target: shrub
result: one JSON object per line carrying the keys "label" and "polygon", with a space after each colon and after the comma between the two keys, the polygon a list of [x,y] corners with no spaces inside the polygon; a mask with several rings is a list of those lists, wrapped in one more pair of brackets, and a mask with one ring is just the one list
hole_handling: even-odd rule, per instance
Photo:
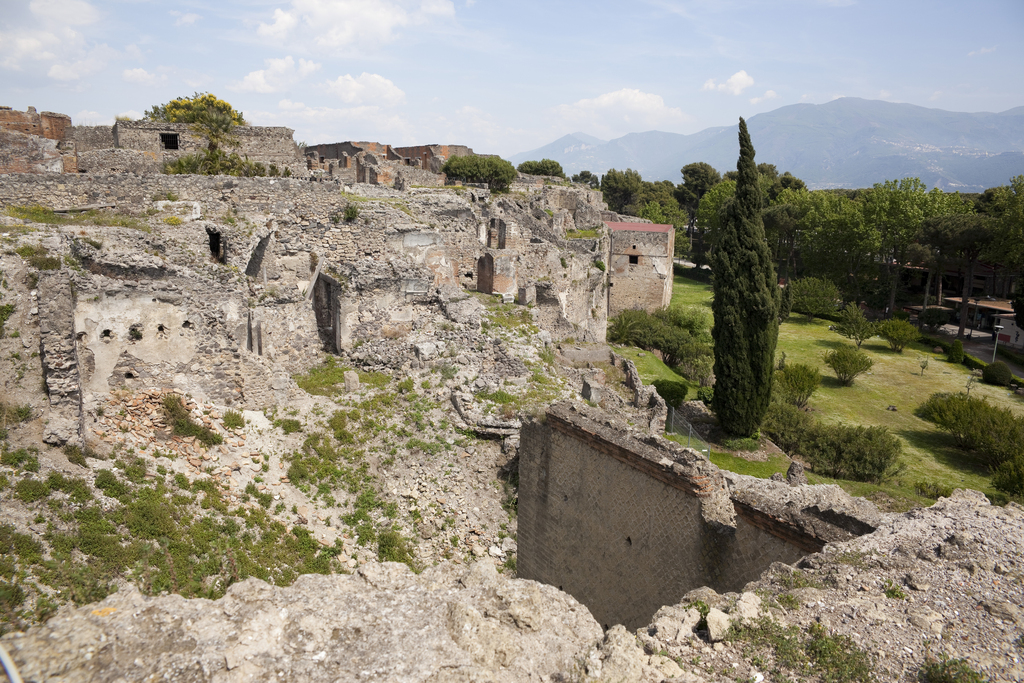
{"label": "shrub", "polygon": [[982,398],[972,397],[962,393],[952,394],[937,393],[932,395],[916,412],[920,417],[932,421],[941,429],[950,433],[958,447],[971,452],[980,460],[994,470],[1006,462],[1018,458],[1024,451],[1024,418],[1016,416],[1010,409],[993,406]]}
{"label": "shrub", "polygon": [[15,485],[15,496],[26,503],[32,503],[46,497],[50,493],[50,489],[46,482],[29,479],[23,479]]}
{"label": "shrub", "polygon": [[1024,495],[1024,455],[1018,454],[1011,459],[1005,461],[997,468],[993,481],[993,485],[998,489],[1019,496]]}
{"label": "shrub", "polygon": [[841,335],[855,341],[858,350],[864,341],[879,333],[876,324],[868,321],[863,312],[858,306],[850,304],[840,313],[838,323],[834,326],[834,330]]}
{"label": "shrub", "polygon": [[770,405],[761,427],[762,431],[780,448],[787,453],[798,453],[807,434],[815,425],[814,419],[807,413],[788,403],[776,402]]}
{"label": "shrub", "polygon": [[999,386],[1008,386],[1013,376],[1007,364],[1002,361],[997,361],[983,368],[982,375],[983,382]]}
{"label": "shrub", "polygon": [[957,339],[952,344],[949,349],[947,356],[949,362],[957,364],[963,363],[964,359],[964,350],[961,340]]}
{"label": "shrub", "polygon": [[936,332],[939,328],[947,323],[949,318],[949,312],[937,307],[930,307],[921,312],[918,318],[919,323],[927,327],[930,332]]}
{"label": "shrub", "polygon": [[972,669],[968,662],[963,659],[950,659],[944,652],[940,659],[928,658],[918,671],[918,680],[922,683],[986,683],[986,679],[983,675]]}
{"label": "shrub", "polygon": [[220,444],[224,441],[222,436],[199,424],[192,420],[191,416],[178,395],[169,394],[164,397],[163,406],[171,424],[175,435],[184,436],[192,436],[207,446]]}
{"label": "shrub", "polygon": [[863,352],[856,348],[845,345],[837,349],[826,352],[823,357],[825,364],[832,368],[839,380],[846,386],[852,385],[857,376],[869,370],[873,365],[872,359]]}
{"label": "shrub", "polygon": [[98,489],[102,491],[108,496],[114,498],[119,498],[129,493],[128,487],[115,476],[111,470],[103,469],[97,474],[94,485]]}
{"label": "shrub", "polygon": [[492,191],[505,192],[517,175],[516,169],[507,161],[498,157],[490,156],[474,156],[455,156],[448,159],[441,170],[450,178],[465,182],[486,183]]}
{"label": "shrub", "polygon": [[543,159],[539,161],[526,161],[521,163],[517,168],[519,172],[530,175],[553,176],[566,178],[563,170],[559,162],[549,159]]}
{"label": "shrub", "polygon": [[665,401],[668,405],[676,407],[686,400],[688,389],[686,383],[663,379],[659,379],[652,382],[658,393]]}
{"label": "shrub", "polygon": [[711,386],[703,386],[698,388],[697,393],[697,399],[701,401],[706,405],[710,406],[712,403],[714,395],[714,388]]}
{"label": "shrub", "polygon": [[775,384],[783,400],[800,408],[804,407],[810,398],[819,386],[821,381],[821,376],[818,369],[804,364],[790,363],[775,373]]}
{"label": "shrub", "polygon": [[902,452],[902,443],[884,427],[872,427],[819,424],[808,432],[801,446],[801,453],[810,460],[815,472],[837,478],[877,483],[895,474],[899,468],[899,459]]}
{"label": "shrub", "polygon": [[918,330],[908,321],[896,318],[891,319],[883,322],[878,326],[878,334],[886,340],[892,350],[901,353],[906,346],[917,339],[920,336]]}
{"label": "shrub", "polygon": [[346,222],[351,222],[357,219],[359,212],[358,207],[352,204],[350,204],[345,208],[343,217]]}
{"label": "shrub", "polygon": [[815,317],[833,313],[840,298],[838,288],[834,283],[827,279],[808,277],[795,280],[789,285],[792,291],[792,310],[806,315],[809,322]]}
{"label": "shrub", "polygon": [[298,419],[286,418],[273,421],[274,426],[280,428],[286,435],[294,433],[302,430],[302,424]]}
{"label": "shrub", "polygon": [[684,376],[695,381],[703,381],[705,366],[711,366],[703,360],[712,358],[712,349],[709,331],[710,321],[706,312],[696,307],[674,307],[660,309],[653,314],[642,310],[632,309],[624,311],[610,320],[607,335],[608,340],[617,343],[631,345],[650,350],[655,349],[659,350],[666,365],[679,368]]}

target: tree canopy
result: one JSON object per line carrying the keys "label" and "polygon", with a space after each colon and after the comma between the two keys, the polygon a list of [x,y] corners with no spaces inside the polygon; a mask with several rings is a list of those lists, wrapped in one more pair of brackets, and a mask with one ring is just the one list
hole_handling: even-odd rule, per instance
{"label": "tree canopy", "polygon": [[543,159],[539,161],[526,161],[521,163],[517,168],[519,172],[530,175],[551,176],[566,178],[565,174],[559,162],[549,159]]}
{"label": "tree canopy", "polygon": [[516,176],[516,170],[510,162],[495,156],[473,156],[454,156],[449,158],[441,169],[449,178],[476,183],[486,183],[491,190],[500,192],[506,191]]}
{"label": "tree canopy", "polygon": [[573,183],[577,183],[589,185],[591,188],[598,189],[600,186],[601,178],[588,170],[584,170],[579,173],[572,175],[571,180]]}
{"label": "tree canopy", "polygon": [[161,105],[155,105],[144,113],[145,119],[173,123],[197,123],[204,116],[209,117],[211,112],[216,112],[226,116],[236,125],[247,125],[242,113],[234,109],[231,104],[209,93],[196,93],[191,97],[180,97]]}

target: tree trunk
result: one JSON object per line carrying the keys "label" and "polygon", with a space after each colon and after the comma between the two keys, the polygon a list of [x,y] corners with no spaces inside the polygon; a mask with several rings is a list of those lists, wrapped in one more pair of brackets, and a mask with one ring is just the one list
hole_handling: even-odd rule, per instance
{"label": "tree trunk", "polygon": [[965,278],[962,290],[961,314],[959,327],[957,335],[957,339],[963,339],[966,326],[968,310],[968,299],[972,289],[973,281],[974,259],[969,262],[967,274]]}
{"label": "tree trunk", "polygon": [[930,295],[930,290],[931,284],[933,277],[933,271],[929,269],[925,287],[924,290],[924,299],[923,304],[922,313],[928,308]]}

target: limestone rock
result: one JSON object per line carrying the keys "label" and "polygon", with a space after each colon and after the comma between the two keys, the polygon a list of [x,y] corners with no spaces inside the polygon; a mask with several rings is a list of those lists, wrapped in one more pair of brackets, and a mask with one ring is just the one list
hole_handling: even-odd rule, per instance
{"label": "limestone rock", "polygon": [[360,387],[360,381],[357,373],[354,370],[344,371],[344,384],[346,392],[352,392],[357,391]]}
{"label": "limestone rock", "polygon": [[723,640],[728,632],[731,625],[731,621],[728,615],[716,608],[711,608],[706,618],[708,628],[709,638],[711,642],[718,642]]}
{"label": "limestone rock", "polygon": [[803,466],[798,462],[792,461],[787,471],[786,480],[790,486],[808,485],[808,481]]}

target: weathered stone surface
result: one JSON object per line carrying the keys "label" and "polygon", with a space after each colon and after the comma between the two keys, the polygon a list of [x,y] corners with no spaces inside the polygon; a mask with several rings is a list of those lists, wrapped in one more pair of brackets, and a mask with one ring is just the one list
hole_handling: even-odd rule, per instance
{"label": "weathered stone surface", "polygon": [[358,375],[355,371],[350,370],[344,372],[344,384],[346,392],[352,392],[357,391],[360,387],[360,381]]}
{"label": "weathered stone surface", "polygon": [[732,621],[727,614],[715,608],[711,608],[706,618],[708,629],[709,638],[711,642],[718,642],[724,639],[732,623]]}
{"label": "weathered stone surface", "polygon": [[[291,588],[276,588],[254,578],[234,585],[222,600],[185,600],[177,596],[146,598],[128,586],[95,606],[65,610],[43,626],[3,638],[26,680],[98,681],[143,680],[152,676],[183,681],[301,680],[306,681],[520,681],[567,673],[602,640],[601,631],[584,606],[551,587],[502,577],[489,562],[479,562],[464,571],[445,564],[416,576],[401,564],[369,564],[350,576],[302,575]],[[642,653],[622,626],[610,641],[609,670],[639,673]]]}

